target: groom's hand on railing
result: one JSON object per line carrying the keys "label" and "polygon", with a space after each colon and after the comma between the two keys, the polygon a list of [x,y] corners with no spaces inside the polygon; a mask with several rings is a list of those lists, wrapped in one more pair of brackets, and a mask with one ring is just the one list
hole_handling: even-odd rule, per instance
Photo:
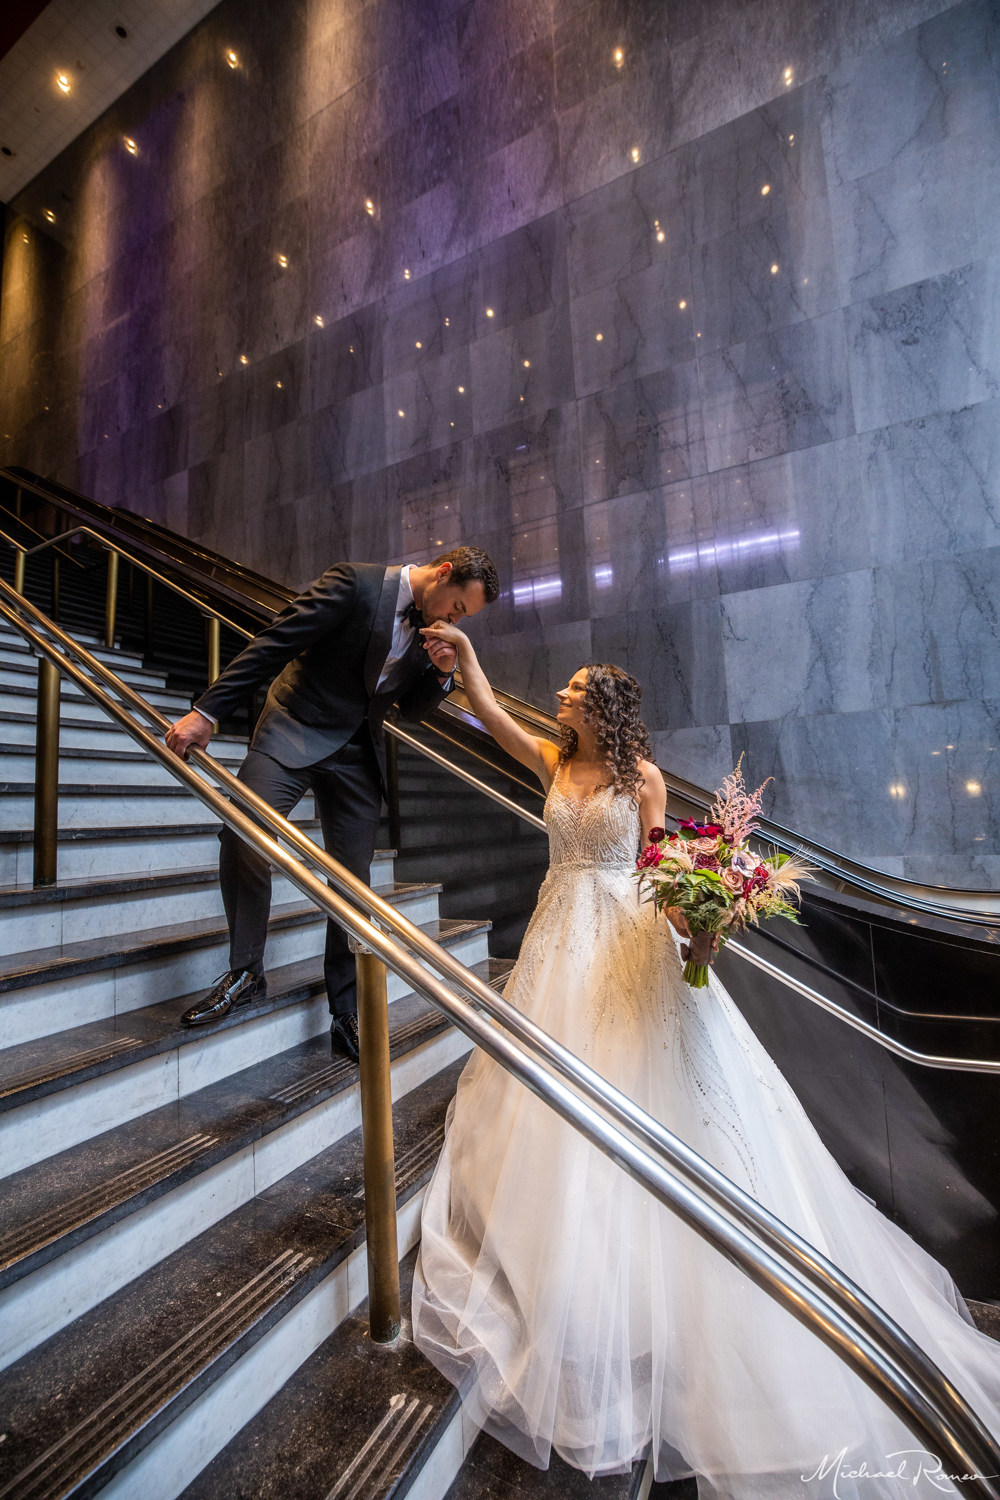
{"label": "groom's hand on railing", "polygon": [[195,710],[191,710],[174,724],[165,734],[165,742],[168,748],[183,759],[187,759],[189,750],[193,747],[204,749],[209,745],[214,726],[205,716]]}

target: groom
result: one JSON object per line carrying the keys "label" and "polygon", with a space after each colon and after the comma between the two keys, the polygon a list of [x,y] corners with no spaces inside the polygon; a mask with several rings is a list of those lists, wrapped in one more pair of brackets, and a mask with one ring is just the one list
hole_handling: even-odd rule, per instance
{"label": "groom", "polygon": [[[497,599],[500,590],[496,568],[485,552],[475,547],[458,547],[423,565],[401,567],[340,562],[326,571],[251,640],[165,737],[170,749],[185,758],[191,746],[207,747],[216,721],[232,714],[260,686],[271,684],[238,778],[286,817],[309,788],[314,794],[326,850],[359,878],[368,881],[385,783],[384,717],[394,701],[403,717],[418,722],[452,689],[455,648],[420,634],[420,628],[440,619],[456,624]],[[226,825],[221,831],[220,880],[230,937],[230,971],[180,1019],[187,1027],[208,1024],[266,994],[263,959],[271,899],[271,874],[268,862]],[[328,921],[324,970],[332,1021],[332,1048],[358,1061],[355,966],[343,928]]]}

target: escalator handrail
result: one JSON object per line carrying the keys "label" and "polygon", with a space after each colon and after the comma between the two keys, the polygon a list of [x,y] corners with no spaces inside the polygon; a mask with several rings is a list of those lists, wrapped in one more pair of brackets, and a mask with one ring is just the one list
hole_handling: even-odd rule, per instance
{"label": "escalator handrail", "polygon": [[[466,969],[461,987],[486,990],[481,1002],[494,1024],[484,1021],[473,1004],[442,981],[441,968],[464,967],[441,950],[429,974],[419,959],[379,925],[385,919],[396,933],[410,929],[429,950],[439,947],[315,845],[309,859],[358,900],[361,911],[329,886],[146,729],[125,704],[130,702],[162,730],[168,723],[149,703],[27,601],[0,580],[0,615],[19,630],[33,647],[113,718],[149,753],[314,902],[455,1023],[472,1040],[754,1281],[842,1358],[932,1451],[975,1475],[974,1491],[989,1500],[1000,1500],[1000,1488],[990,1478],[1000,1467],[1000,1446],[944,1374],[899,1326],[816,1250],[537,1027],[503,1002]],[[310,841],[204,752],[197,751],[196,762],[294,845]],[[655,1156],[611,1122],[623,1099],[655,1143]],[[779,1251],[776,1255],[758,1245],[712,1203],[719,1202]],[[117,702],[51,642],[64,646],[123,699]],[[535,1056],[496,1029],[496,1024],[529,1037]],[[676,1178],[664,1161],[698,1184],[705,1196]],[[560,1071],[585,1096],[582,1100],[559,1077]],[[41,625],[46,635],[22,619],[19,610]],[[596,1109],[585,1100],[588,1090],[596,1092]],[[787,1265],[796,1260],[804,1277]]]}
{"label": "escalator handrail", "polygon": [[[133,561],[129,546],[157,556],[188,578],[219,591],[227,601],[264,625],[294,597],[292,591],[133,514],[114,510],[29,471],[15,468],[0,470],[0,477],[75,515],[98,521],[114,535],[116,547]],[[956,922],[995,927],[1000,931],[1000,897],[996,891],[965,889],[931,885],[877,871],[813,840],[805,840],[779,824],[761,820],[761,836],[786,852],[799,852],[834,881],[839,881],[880,902]],[[558,742],[559,730],[553,715],[504,691],[494,689],[499,704],[531,732]],[[707,811],[713,795],[667,770],[663,771],[669,794],[689,801],[693,807]],[[460,688],[458,697],[435,712],[459,716],[488,740],[490,736],[471,710],[462,709]],[[158,544],[134,534],[143,529],[157,532]],[[185,556],[178,559],[167,546],[168,542]]]}

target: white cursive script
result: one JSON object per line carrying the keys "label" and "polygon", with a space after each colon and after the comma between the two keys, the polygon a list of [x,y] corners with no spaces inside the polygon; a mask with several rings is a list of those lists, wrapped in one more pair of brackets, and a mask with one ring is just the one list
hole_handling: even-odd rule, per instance
{"label": "white cursive script", "polygon": [[832,1497],[836,1500],[841,1500],[838,1485],[841,1479],[863,1480],[876,1479],[897,1479],[914,1488],[925,1477],[934,1489],[946,1493],[951,1492],[951,1486],[977,1478],[996,1478],[1000,1475],[981,1476],[973,1473],[946,1473],[940,1458],[922,1449],[901,1450],[885,1455],[886,1460],[898,1459],[896,1467],[871,1470],[863,1458],[857,1468],[846,1464],[846,1447],[832,1458],[826,1453],[813,1473],[799,1475],[803,1482],[821,1480],[833,1473]]}

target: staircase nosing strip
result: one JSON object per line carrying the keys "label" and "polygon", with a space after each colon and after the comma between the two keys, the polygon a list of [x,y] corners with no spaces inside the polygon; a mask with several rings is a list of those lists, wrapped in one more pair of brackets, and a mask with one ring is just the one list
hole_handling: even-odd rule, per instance
{"label": "staircase nosing strip", "polygon": [[[21,1259],[123,1202],[132,1194],[179,1169],[218,1142],[218,1137],[199,1133],[116,1175],[63,1203],[58,1204],[0,1236],[0,1271],[5,1270]],[[18,1248],[27,1241],[27,1250]]]}
{"label": "staircase nosing strip", "polygon": [[[277,1287],[286,1287],[313,1263],[313,1258],[300,1251],[288,1249],[283,1252],[148,1365],[112,1396],[104,1401],[0,1490],[0,1498],[10,1494],[13,1486],[40,1469],[34,1488],[47,1477],[42,1465],[57,1465],[56,1473],[69,1462],[81,1442],[93,1443],[98,1432],[108,1425],[102,1414],[113,1420],[118,1417],[127,1418],[131,1427],[137,1426],[137,1419],[129,1416],[127,1393],[132,1392],[142,1401],[144,1384],[171,1361],[197,1350],[211,1334],[220,1332],[220,1324],[228,1325],[233,1318],[262,1302],[262,1311],[245,1323],[244,1332],[278,1299],[266,1300]],[[169,1395],[162,1399],[157,1395],[153,1411],[170,1399]],[[205,1368],[211,1360],[201,1360],[198,1368]],[[234,1342],[227,1329],[226,1343]],[[187,1383],[184,1379],[174,1390],[179,1390]],[[29,1491],[24,1491],[22,1500],[27,1500]],[[50,1491],[53,1500],[60,1491]],[[89,1471],[99,1467],[100,1459]]]}
{"label": "staircase nosing strip", "polygon": [[[384,1466],[385,1472],[391,1476],[394,1469],[418,1440],[422,1429],[433,1414],[433,1406],[426,1402],[415,1415],[415,1419],[411,1423],[408,1429],[400,1435],[400,1440],[396,1448],[388,1457]],[[380,1489],[380,1496],[385,1492]]]}
{"label": "staircase nosing strip", "polygon": [[117,1041],[67,1055],[57,1064],[44,1065],[38,1068],[11,1075],[0,1084],[0,1100],[38,1084],[50,1081],[82,1068],[110,1059],[143,1044],[141,1038],[124,1038]]}
{"label": "staircase nosing strip", "polygon": [[367,1439],[346,1470],[338,1479],[325,1500],[338,1500],[345,1485],[350,1482],[356,1468],[379,1438],[386,1428],[397,1425],[401,1409],[405,1407],[406,1399],[404,1395],[394,1396],[390,1399],[389,1408]]}

